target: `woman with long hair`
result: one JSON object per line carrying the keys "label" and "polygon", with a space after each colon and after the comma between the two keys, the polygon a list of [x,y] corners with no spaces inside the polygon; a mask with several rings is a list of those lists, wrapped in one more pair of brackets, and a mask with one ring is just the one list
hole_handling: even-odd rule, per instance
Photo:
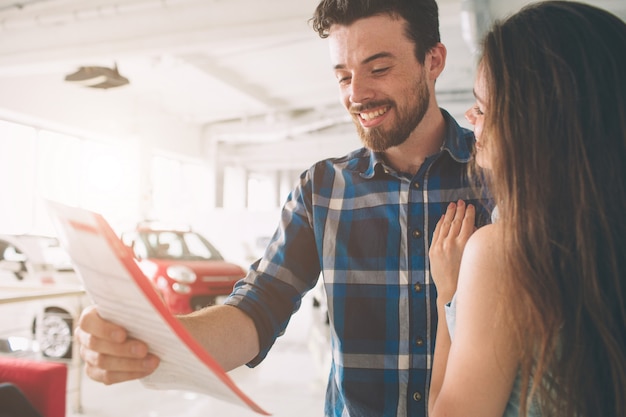
{"label": "woman with long hair", "polygon": [[494,26],[485,37],[474,90],[477,104],[465,114],[475,127],[477,163],[486,168],[489,190],[497,203],[498,215],[496,222],[473,232],[473,207],[453,202],[437,226],[431,249],[431,273],[437,287],[439,320],[429,401],[429,416],[560,416],[585,417],[626,416],[626,24],[613,14],[592,6],[571,1],[548,1],[531,5]]}

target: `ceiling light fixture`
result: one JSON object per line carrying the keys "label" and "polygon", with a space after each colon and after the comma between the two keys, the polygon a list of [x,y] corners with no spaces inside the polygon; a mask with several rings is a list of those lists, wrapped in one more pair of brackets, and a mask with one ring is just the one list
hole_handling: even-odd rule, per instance
{"label": "ceiling light fixture", "polygon": [[65,77],[65,81],[72,82],[92,88],[96,88],[105,89],[123,86],[124,85],[129,84],[129,80],[120,74],[116,65],[112,68],[97,66],[81,66],[76,72],[69,74]]}

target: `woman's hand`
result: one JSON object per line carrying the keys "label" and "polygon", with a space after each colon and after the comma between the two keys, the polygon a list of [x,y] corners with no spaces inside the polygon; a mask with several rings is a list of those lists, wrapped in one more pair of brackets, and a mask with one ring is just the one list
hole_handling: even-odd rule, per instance
{"label": "woman's hand", "polygon": [[450,203],[445,213],[439,221],[436,226],[429,252],[431,275],[437,288],[438,301],[449,302],[456,291],[462,254],[466,243],[475,230],[475,209],[473,205],[466,205],[462,199],[455,203]]}

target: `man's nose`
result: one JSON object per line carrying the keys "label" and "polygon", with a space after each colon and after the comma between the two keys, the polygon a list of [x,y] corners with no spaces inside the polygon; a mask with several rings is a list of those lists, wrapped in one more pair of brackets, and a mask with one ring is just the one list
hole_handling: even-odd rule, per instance
{"label": "man's nose", "polygon": [[366,79],[362,77],[358,77],[353,75],[350,85],[350,102],[354,104],[364,103],[373,98],[373,91],[370,84]]}

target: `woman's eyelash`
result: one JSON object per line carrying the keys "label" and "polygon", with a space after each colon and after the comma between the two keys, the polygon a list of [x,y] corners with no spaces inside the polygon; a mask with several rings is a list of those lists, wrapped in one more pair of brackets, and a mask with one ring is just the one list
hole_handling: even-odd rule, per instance
{"label": "woman's eyelash", "polygon": [[473,109],[476,115],[484,115],[484,114],[478,106],[474,106],[474,108]]}

